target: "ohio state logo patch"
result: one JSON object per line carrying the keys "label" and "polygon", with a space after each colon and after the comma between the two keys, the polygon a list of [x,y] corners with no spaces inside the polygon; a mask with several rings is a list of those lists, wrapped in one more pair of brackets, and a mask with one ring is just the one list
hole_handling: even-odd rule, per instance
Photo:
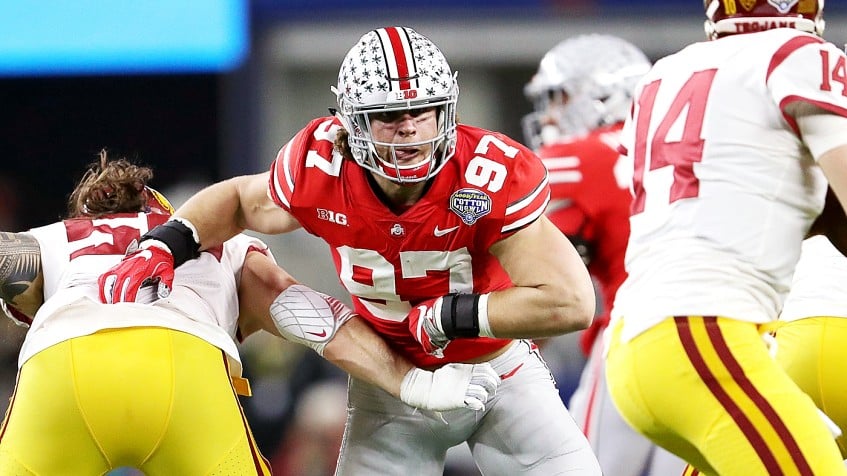
{"label": "ohio state logo patch", "polygon": [[478,219],[490,213],[491,209],[491,198],[484,192],[474,189],[465,188],[457,191],[452,194],[450,198],[450,210],[457,214],[465,224],[470,225],[474,224]]}

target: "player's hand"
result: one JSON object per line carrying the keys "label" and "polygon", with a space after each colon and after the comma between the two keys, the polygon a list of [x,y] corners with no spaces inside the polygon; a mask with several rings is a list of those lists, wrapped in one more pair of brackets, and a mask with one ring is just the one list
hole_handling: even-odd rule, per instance
{"label": "player's hand", "polygon": [[354,311],[342,302],[331,296],[314,290],[302,284],[292,284],[283,291],[271,304],[269,310],[270,315],[281,337],[293,342],[308,346],[322,356],[326,346],[333,338],[340,327],[355,315]]}
{"label": "player's hand", "polygon": [[157,295],[161,298],[167,297],[170,293],[174,278],[174,258],[167,246],[155,239],[147,239],[142,242],[140,246],[134,243],[129,247],[125,256],[121,261],[99,277],[98,284],[101,301],[105,303],[128,302],[134,302],[141,287],[148,285],[157,285]]}
{"label": "player's hand", "polygon": [[407,316],[409,329],[412,334],[421,345],[426,353],[442,359],[444,349],[450,341],[446,336],[442,328],[441,321],[441,306],[444,298],[438,298],[424,301],[413,307]]}
{"label": "player's hand", "polygon": [[444,411],[462,408],[466,408],[477,411],[484,411],[486,403],[495,395],[497,387],[502,383],[500,378],[489,363],[470,364],[450,363],[432,372],[416,368],[409,371],[402,382],[400,396],[402,401],[407,404],[424,410],[437,411]]}

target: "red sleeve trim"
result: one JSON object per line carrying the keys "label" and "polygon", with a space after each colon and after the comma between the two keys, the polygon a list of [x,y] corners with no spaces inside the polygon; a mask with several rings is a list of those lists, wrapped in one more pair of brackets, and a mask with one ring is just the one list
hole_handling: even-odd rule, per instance
{"label": "red sleeve trim", "polygon": [[543,214],[550,199],[550,190],[546,171],[543,180],[539,183],[537,187],[524,197],[508,205],[506,208],[503,227],[501,229],[501,233],[510,233],[518,230],[530,224]]}
{"label": "red sleeve trim", "polygon": [[291,141],[278,152],[276,159],[271,163],[269,178],[269,196],[276,204],[286,210],[290,210],[290,198],[293,193],[294,187],[293,177],[290,170],[290,159]]}
{"label": "red sleeve trim", "polygon": [[786,109],[789,105],[798,101],[808,103],[837,115],[847,117],[847,109],[829,103],[813,100],[805,97],[794,95],[784,97],[779,106],[784,118],[795,133],[799,136],[800,132],[795,118],[787,113]]}
{"label": "red sleeve trim", "polygon": [[788,56],[798,49],[810,44],[819,43],[817,44],[823,43],[823,40],[819,38],[811,36],[798,36],[788,41],[777,50],[772,57],[767,70],[765,81],[768,81],[773,71],[786,60]]}

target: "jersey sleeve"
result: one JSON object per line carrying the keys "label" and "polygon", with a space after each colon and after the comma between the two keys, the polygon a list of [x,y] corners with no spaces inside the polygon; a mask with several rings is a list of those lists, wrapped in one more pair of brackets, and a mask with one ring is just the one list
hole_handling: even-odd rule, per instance
{"label": "jersey sleeve", "polygon": [[312,121],[295,135],[291,140],[280,149],[270,167],[268,195],[277,205],[289,212],[291,211],[291,203],[295,188],[295,184],[300,171],[304,168],[309,152],[317,147],[332,147],[332,142],[324,140],[315,145],[315,131],[320,125],[330,122],[331,118],[319,118]]}
{"label": "jersey sleeve", "polygon": [[798,101],[806,102],[838,115],[847,117],[847,79],[844,74],[847,58],[844,53],[831,43],[826,42],[815,36],[799,34],[786,41],[775,51],[768,64],[766,75],[767,86],[774,100],[791,126],[797,131],[797,127],[793,117],[785,110],[789,105]]}
{"label": "jersey sleeve", "polygon": [[503,237],[509,236],[532,223],[543,214],[550,199],[550,189],[547,170],[539,157],[529,149],[510,139],[511,145],[517,148],[518,152],[514,159],[514,165],[511,172],[510,185],[501,233]]}
{"label": "jersey sleeve", "polygon": [[236,282],[240,284],[241,270],[248,254],[252,252],[259,252],[269,257],[276,263],[276,261],[267,244],[258,238],[242,233],[225,242],[224,247],[224,253],[227,258],[225,262],[229,264],[236,279]]}

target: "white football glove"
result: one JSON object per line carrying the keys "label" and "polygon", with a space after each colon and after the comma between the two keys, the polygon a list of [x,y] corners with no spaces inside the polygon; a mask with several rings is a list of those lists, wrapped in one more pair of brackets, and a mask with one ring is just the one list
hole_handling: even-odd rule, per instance
{"label": "white football glove", "polygon": [[444,411],[462,408],[467,408],[477,411],[484,411],[486,402],[495,395],[497,388],[502,381],[489,363],[471,364],[451,363],[432,371],[428,371],[417,368],[410,370],[405,376],[401,385],[400,399],[408,405],[424,410],[435,411]]}

